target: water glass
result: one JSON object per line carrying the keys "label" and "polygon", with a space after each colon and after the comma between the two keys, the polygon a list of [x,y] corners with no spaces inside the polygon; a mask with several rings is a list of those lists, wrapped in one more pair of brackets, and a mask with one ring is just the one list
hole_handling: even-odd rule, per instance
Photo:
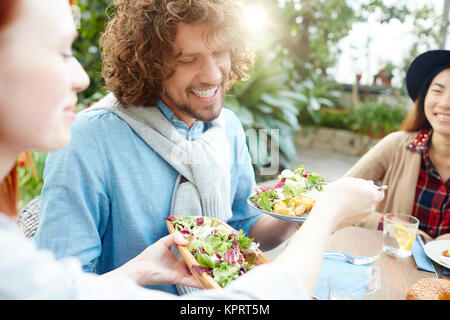
{"label": "water glass", "polygon": [[395,257],[408,257],[412,255],[412,248],[417,234],[419,223],[418,219],[410,215],[389,213],[383,216],[383,251],[386,253]]}
{"label": "water glass", "polygon": [[328,279],[328,300],[374,300],[379,283],[374,274],[367,275],[362,272],[349,271],[347,272],[337,272],[330,275]]}

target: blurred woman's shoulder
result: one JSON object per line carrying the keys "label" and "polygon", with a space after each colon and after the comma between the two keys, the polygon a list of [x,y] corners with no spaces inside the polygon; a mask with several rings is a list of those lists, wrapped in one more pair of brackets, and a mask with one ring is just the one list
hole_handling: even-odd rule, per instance
{"label": "blurred woman's shoulder", "polygon": [[389,134],[384,137],[380,142],[382,142],[388,144],[396,145],[397,144],[400,146],[411,142],[420,133],[417,131],[412,132],[401,130],[400,131],[396,131]]}

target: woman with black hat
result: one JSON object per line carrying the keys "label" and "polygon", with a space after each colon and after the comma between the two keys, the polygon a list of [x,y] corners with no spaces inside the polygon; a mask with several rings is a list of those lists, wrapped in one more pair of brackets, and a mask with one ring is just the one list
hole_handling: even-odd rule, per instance
{"label": "woman with black hat", "polygon": [[409,67],[406,78],[406,84],[409,95],[414,102],[414,108],[402,124],[402,130],[388,135],[359,160],[345,175],[373,180],[389,185],[385,198],[378,206],[376,211],[365,220],[362,226],[381,228],[382,213],[392,212],[409,214],[417,217],[420,221],[419,229],[428,238],[450,239],[450,202],[449,198],[450,182],[450,50],[432,50],[419,55]]}

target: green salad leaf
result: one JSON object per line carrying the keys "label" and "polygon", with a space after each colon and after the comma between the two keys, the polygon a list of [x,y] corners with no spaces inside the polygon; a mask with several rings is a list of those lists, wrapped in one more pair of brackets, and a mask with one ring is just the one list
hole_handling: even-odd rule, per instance
{"label": "green salad leaf", "polygon": [[247,237],[241,229],[237,232],[222,225],[214,225],[213,220],[207,217],[187,216],[166,218],[172,221],[175,229],[183,234],[189,241],[187,248],[194,256],[202,268],[206,268],[219,285],[223,287],[252,268],[254,264],[253,256],[249,255],[251,261],[246,261],[245,255],[250,253],[257,254],[258,245],[254,241],[254,239]]}
{"label": "green salad leaf", "polygon": [[282,171],[278,178],[278,183],[272,187],[257,186],[255,189],[256,193],[248,197],[252,201],[261,209],[268,212],[273,212],[274,204],[277,201],[293,198],[310,191],[314,189],[321,191],[323,190],[323,184],[325,184],[327,180],[324,176],[313,171],[306,171],[302,165],[292,171],[287,169]]}
{"label": "green salad leaf", "polygon": [[225,263],[220,264],[218,267],[213,270],[212,275],[213,273],[213,278],[218,282],[221,287],[225,287],[227,285],[232,281],[237,278],[237,274],[239,273],[239,266],[231,265],[230,264],[225,262]]}

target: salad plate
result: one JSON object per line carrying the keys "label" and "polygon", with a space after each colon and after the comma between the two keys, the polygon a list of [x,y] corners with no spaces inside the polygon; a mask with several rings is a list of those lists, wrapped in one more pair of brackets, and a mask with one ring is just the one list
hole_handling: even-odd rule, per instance
{"label": "salad plate", "polygon": [[245,236],[242,230],[237,231],[226,223],[212,217],[196,216],[188,216],[179,215],[166,218],[167,227],[170,233],[179,232],[185,236],[190,243],[186,246],[177,245],[180,254],[193,275],[199,283],[205,289],[221,289],[238,277],[257,266],[271,261],[258,247],[258,245],[252,239]]}
{"label": "salad plate", "polygon": [[278,219],[292,222],[299,223],[303,222],[307,219],[308,215],[308,212],[303,213],[301,216],[293,216],[281,214],[278,214],[273,212],[265,211],[259,208],[258,207],[255,202],[251,201],[249,196],[247,199],[248,206],[255,210],[261,213],[269,215]]}
{"label": "salad plate", "polygon": [[255,193],[249,196],[247,199],[248,206],[253,210],[263,213],[282,220],[298,223],[304,222],[308,217],[309,213],[313,206],[318,195],[322,191],[322,187],[326,184],[326,179],[320,174],[310,171],[306,171],[301,165],[298,168],[292,171],[287,169],[282,171],[278,178],[278,182],[273,186],[259,186],[255,187]]}

